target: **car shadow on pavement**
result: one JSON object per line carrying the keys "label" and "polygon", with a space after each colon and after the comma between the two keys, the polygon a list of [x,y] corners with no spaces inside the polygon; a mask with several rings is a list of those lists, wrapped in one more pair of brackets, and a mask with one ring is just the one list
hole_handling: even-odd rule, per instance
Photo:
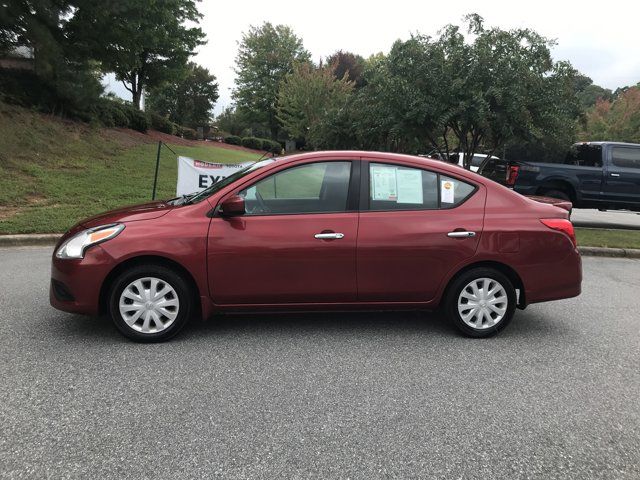
{"label": "car shadow on pavement", "polygon": [[[391,334],[422,334],[432,337],[451,337],[464,338],[441,312],[410,311],[388,312],[373,311],[369,312],[261,313],[250,313],[217,315],[205,320],[194,318],[173,341],[189,341],[195,338],[215,337],[222,335],[252,335],[267,336],[298,335],[323,333],[372,335],[377,336],[387,336]],[[91,338],[102,341],[129,342],[117,330],[108,316],[94,317],[61,313],[62,318],[49,322],[54,336],[75,337],[85,341]],[[551,318],[538,312],[518,311],[511,324],[498,334],[499,337],[525,337],[529,338],[553,336],[557,336],[563,332],[563,327]]]}

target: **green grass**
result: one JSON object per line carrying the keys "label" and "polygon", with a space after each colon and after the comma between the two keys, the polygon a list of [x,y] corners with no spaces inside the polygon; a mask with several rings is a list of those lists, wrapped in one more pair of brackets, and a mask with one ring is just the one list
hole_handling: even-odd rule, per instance
{"label": "green grass", "polygon": [[[0,103],[0,234],[62,232],[82,218],[119,206],[151,200],[157,144],[142,135],[130,132],[98,128],[63,121]],[[169,145],[178,154],[212,162],[235,163],[258,159],[255,153],[210,146],[189,147]],[[159,172],[157,198],[175,197],[177,170],[176,156],[163,146]]]}
{"label": "green grass", "polygon": [[610,230],[604,229],[576,228],[575,230],[578,243],[579,246],[587,246],[600,247],[619,248],[640,249],[640,231],[634,230]]}

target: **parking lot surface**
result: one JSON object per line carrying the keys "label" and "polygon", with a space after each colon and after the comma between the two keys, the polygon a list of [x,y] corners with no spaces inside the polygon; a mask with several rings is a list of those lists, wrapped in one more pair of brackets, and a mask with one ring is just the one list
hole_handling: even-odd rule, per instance
{"label": "parking lot surface", "polygon": [[462,337],[438,313],[381,313],[258,315],[230,316],[192,323],[173,342],[144,346],[121,338],[109,320],[77,316],[52,310],[47,301],[50,248],[0,249],[0,379],[0,477],[5,478],[142,478],[165,479],[198,478],[344,478],[361,479],[384,478],[593,478],[640,479],[640,318],[637,295],[640,290],[640,260],[585,258],[582,297],[530,307],[517,313],[513,323],[497,337],[481,341]]}

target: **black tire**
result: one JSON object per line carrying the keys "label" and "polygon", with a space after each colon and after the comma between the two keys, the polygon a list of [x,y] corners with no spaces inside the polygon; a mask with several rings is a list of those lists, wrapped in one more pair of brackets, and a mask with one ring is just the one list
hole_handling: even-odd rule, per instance
{"label": "black tire", "polygon": [[[158,265],[139,265],[124,272],[115,280],[111,288],[109,298],[109,306],[110,314],[115,325],[122,334],[132,340],[145,343],[166,341],[174,336],[182,329],[189,319],[194,306],[194,297],[190,290],[189,283],[179,274],[167,267]],[[133,327],[126,322],[120,311],[119,302],[124,289],[137,280],[147,277],[155,278],[160,280],[173,289],[178,299],[177,315],[170,325],[160,331],[144,333],[135,328],[142,328],[140,324],[144,320],[137,320]],[[170,301],[175,295],[171,291],[168,295]],[[162,317],[167,324],[170,320],[166,317]]]}
{"label": "black tire", "polygon": [[544,191],[542,195],[548,197],[564,200],[568,201],[572,201],[568,193],[564,191],[560,190],[553,189]]}
{"label": "black tire", "polygon": [[[492,336],[507,326],[512,319],[516,308],[516,292],[511,282],[505,275],[498,271],[491,268],[481,267],[472,269],[461,274],[453,280],[448,289],[444,304],[443,306],[447,316],[454,325],[465,335],[476,338],[482,338]],[[502,317],[496,324],[489,327],[481,328],[475,328],[466,323],[463,319],[458,309],[458,300],[463,290],[472,282],[484,278],[489,279],[501,285],[505,291],[506,297],[506,311]],[[486,324],[486,318],[479,321],[483,324]],[[494,312],[488,312],[489,314],[499,316]]]}

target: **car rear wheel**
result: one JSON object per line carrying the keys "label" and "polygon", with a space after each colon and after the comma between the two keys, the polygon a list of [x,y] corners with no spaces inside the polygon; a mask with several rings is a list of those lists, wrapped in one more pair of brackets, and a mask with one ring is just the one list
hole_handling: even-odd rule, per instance
{"label": "car rear wheel", "polygon": [[448,316],[455,326],[466,335],[478,338],[492,336],[505,327],[511,320],[514,314],[516,306],[516,292],[511,282],[505,275],[498,271],[490,268],[476,268],[463,273],[455,279],[448,291],[445,308]]}
{"label": "car rear wheel", "polygon": [[110,301],[110,314],[117,328],[126,336],[134,341],[145,342],[158,342],[166,340],[176,335],[189,319],[193,303],[192,296],[189,292],[188,283],[179,275],[172,270],[163,266],[155,265],[141,265],[126,271],[116,279],[111,290]]}

